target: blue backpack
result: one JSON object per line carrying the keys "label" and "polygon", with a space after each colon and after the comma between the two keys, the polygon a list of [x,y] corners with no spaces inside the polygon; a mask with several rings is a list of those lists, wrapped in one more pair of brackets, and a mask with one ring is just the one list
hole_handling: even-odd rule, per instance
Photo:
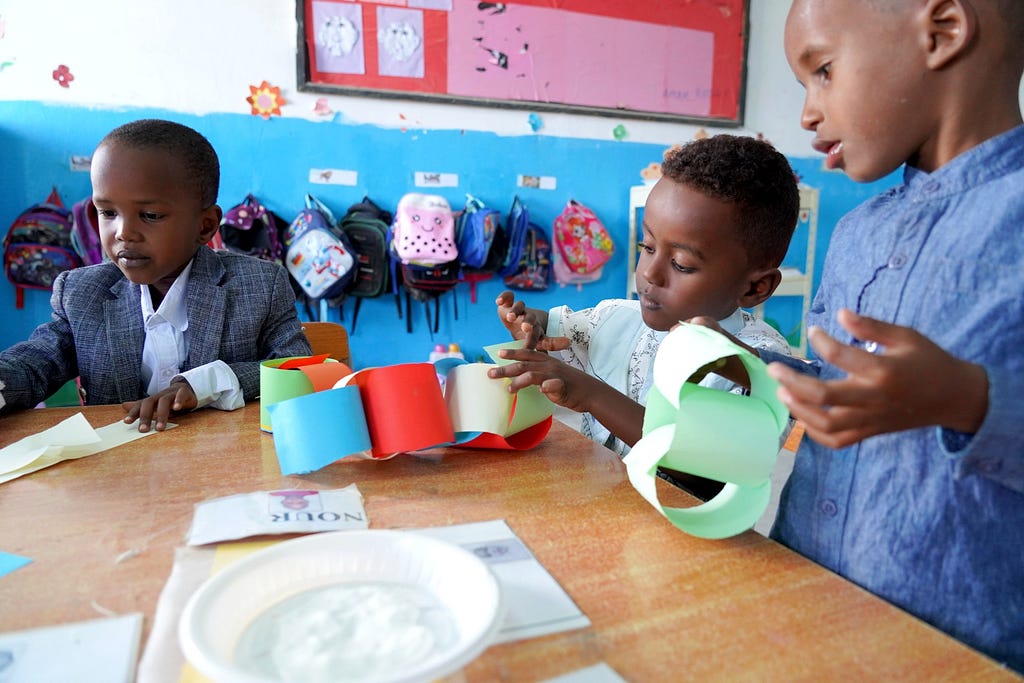
{"label": "blue backpack", "polygon": [[500,266],[497,271],[499,276],[506,277],[515,273],[518,269],[521,260],[530,223],[529,213],[525,205],[519,198],[515,196],[506,221],[507,248]]}
{"label": "blue backpack", "polygon": [[287,246],[285,266],[305,294],[312,299],[329,299],[343,295],[357,273],[357,264],[351,247],[344,235],[337,229],[334,217],[330,210],[310,194],[306,194],[306,208],[299,213],[286,230],[285,241]]}
{"label": "blue backpack", "polygon": [[483,202],[467,193],[467,200],[464,210],[458,217],[456,224],[456,238],[459,254],[459,260],[464,267],[479,269],[484,268],[500,225],[500,212],[485,206]]}

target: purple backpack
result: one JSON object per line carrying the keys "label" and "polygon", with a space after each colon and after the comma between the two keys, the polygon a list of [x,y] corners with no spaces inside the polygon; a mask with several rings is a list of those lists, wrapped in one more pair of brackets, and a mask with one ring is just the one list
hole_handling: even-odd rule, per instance
{"label": "purple backpack", "polygon": [[73,205],[71,213],[72,220],[71,235],[72,246],[81,258],[84,265],[93,265],[102,263],[104,259],[98,226],[98,214],[90,196],[83,199]]}

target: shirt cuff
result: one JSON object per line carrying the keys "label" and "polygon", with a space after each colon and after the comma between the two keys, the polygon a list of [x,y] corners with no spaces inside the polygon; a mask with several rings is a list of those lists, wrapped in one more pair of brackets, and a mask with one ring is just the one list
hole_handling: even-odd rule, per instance
{"label": "shirt cuff", "polygon": [[224,361],[218,360],[181,373],[174,379],[179,377],[185,379],[191,386],[196,396],[198,408],[211,407],[222,410],[229,411],[241,408],[244,404],[244,395],[236,375]]}

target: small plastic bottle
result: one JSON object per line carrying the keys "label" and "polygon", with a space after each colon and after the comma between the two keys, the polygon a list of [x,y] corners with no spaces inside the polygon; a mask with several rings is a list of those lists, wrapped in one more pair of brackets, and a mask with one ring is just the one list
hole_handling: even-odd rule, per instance
{"label": "small plastic bottle", "polygon": [[436,344],[429,357],[429,361],[432,363],[444,358],[455,358],[464,359],[464,356],[461,352],[459,345],[455,343],[451,343],[446,347],[442,344]]}

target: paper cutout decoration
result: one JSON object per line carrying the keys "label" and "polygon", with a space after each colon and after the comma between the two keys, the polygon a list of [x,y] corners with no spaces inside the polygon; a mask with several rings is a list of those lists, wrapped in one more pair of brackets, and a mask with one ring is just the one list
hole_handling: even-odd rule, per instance
{"label": "paper cutout decoration", "polygon": [[68,66],[61,64],[52,72],[53,79],[58,82],[59,85],[64,88],[69,88],[70,82],[74,80],[74,78]]}
{"label": "paper cutout decoration", "polygon": [[324,117],[332,115],[334,113],[331,107],[330,107],[326,98],[322,97],[316,99],[313,109],[315,115]]}
{"label": "paper cutout decoration", "polygon": [[[718,539],[736,535],[752,527],[770,503],[771,476],[780,446],[780,437],[788,422],[788,410],[776,396],[777,383],[766,374],[766,365],[752,353],[729,341],[726,337],[701,325],[682,324],[665,337],[654,360],[654,384],[649,391],[642,436],[624,460],[631,483],[647,500],[681,530],[698,537]],[[661,466],[727,483],[722,491],[709,502],[690,508],[662,507],[656,492],[657,467]],[[737,356],[750,376],[751,388],[749,397],[709,388],[687,380],[704,365],[729,356]]]}
{"label": "paper cutout decoration", "polygon": [[613,138],[617,141],[622,141],[628,136],[628,132],[626,128],[623,124],[619,124],[612,130]]}
{"label": "paper cutout decoration", "polygon": [[265,79],[259,86],[249,86],[251,95],[245,99],[251,106],[251,114],[260,116],[265,119],[269,119],[271,115],[281,115],[280,107],[286,103],[286,100],[281,96],[279,87],[270,85]]}
{"label": "paper cutout decoration", "polygon": [[538,132],[543,126],[543,121],[541,117],[536,113],[531,113],[528,117],[528,122],[530,127],[533,132]]}
{"label": "paper cutout decoration", "polygon": [[486,370],[494,365],[448,358],[436,363],[413,363],[366,369],[342,377],[329,389],[315,388],[312,376],[330,364],[303,365],[296,370],[281,369],[290,359],[279,359],[261,364],[261,427],[274,433],[275,447],[283,474],[308,473],[349,455],[383,459],[407,452],[445,446],[523,450],[536,446],[551,428],[553,404],[534,386],[512,395],[508,390],[508,380],[487,378]]}

